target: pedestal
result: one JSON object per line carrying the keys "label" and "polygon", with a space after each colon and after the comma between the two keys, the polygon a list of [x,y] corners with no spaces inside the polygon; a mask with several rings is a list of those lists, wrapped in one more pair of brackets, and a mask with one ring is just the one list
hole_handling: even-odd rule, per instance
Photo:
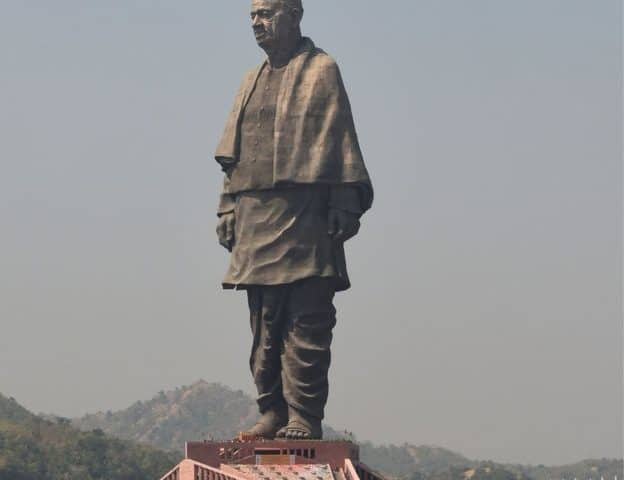
{"label": "pedestal", "polygon": [[359,448],[355,443],[348,441],[309,441],[269,440],[240,441],[215,442],[213,441],[191,442],[186,443],[186,459],[164,476],[160,480],[385,480],[382,476],[359,461]]}

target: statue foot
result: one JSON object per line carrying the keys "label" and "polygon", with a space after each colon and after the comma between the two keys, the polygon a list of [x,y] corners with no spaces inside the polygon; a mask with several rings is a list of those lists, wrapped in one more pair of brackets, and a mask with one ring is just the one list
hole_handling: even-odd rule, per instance
{"label": "statue foot", "polygon": [[289,419],[288,423],[277,431],[276,436],[279,438],[285,438],[291,440],[314,440],[322,438],[322,432],[321,421],[319,418],[313,417],[291,408],[289,408]]}
{"label": "statue foot", "polygon": [[240,434],[240,437],[246,439],[274,439],[278,431],[288,423],[288,415],[285,407],[280,407],[276,408],[270,409],[263,413],[257,423],[249,430]]}

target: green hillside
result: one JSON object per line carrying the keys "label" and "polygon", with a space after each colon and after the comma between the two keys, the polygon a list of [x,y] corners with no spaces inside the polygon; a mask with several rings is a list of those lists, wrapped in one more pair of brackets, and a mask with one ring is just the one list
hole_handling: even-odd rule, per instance
{"label": "green hillside", "polygon": [[488,462],[482,462],[471,468],[451,467],[432,474],[428,480],[532,480],[527,475],[521,472],[516,472],[512,471],[505,466]]}
{"label": "green hillside", "polygon": [[[149,401],[136,403],[124,411],[99,413],[71,421],[67,419],[35,416],[12,399],[0,395],[0,480],[153,480],[179,461],[183,441],[210,438],[227,439],[253,424],[257,415],[254,401],[242,392],[201,381],[190,386],[159,394]],[[586,460],[573,464],[555,467],[522,465],[509,465],[474,461],[449,450],[432,446],[395,445],[377,446],[369,442],[360,442],[361,457],[366,464],[390,477],[411,480],[599,480],[624,480],[622,460]],[[330,438],[351,437],[325,426],[326,436]]]}
{"label": "green hillside", "polygon": [[[73,425],[82,430],[100,429],[108,434],[121,438],[151,445],[163,449],[182,451],[185,441],[208,439],[234,439],[239,432],[253,425],[257,418],[257,407],[253,399],[241,391],[236,391],[219,384],[200,381],[169,392],[161,392],[149,401],[137,402],[128,408],[117,412],[100,412],[72,420]],[[474,463],[459,454],[438,447],[392,446],[377,446],[365,441],[361,446],[361,455],[364,462],[376,469],[397,476],[408,476],[417,470],[426,474],[451,466],[470,466]],[[324,425],[325,438],[331,439],[350,437]]]}
{"label": "green hillside", "polygon": [[[83,430],[91,430],[97,428],[117,437],[152,445],[159,448],[180,451],[187,440],[200,440],[208,438],[230,439],[254,423],[257,416],[255,401],[241,391],[234,391],[222,385],[200,381],[192,385],[180,388],[170,392],[162,392],[149,401],[136,403],[127,409],[117,412],[102,412],[73,420],[74,425]],[[478,462],[446,449],[432,446],[396,445],[379,446],[369,442],[360,442],[362,460],[371,467],[390,476],[410,480],[481,480],[506,480],[532,478],[536,480],[599,480],[602,474],[605,480],[613,480],[616,474],[619,480],[623,480],[621,461],[613,460],[587,461],[560,467],[505,465]],[[351,434],[342,434],[324,425],[325,438],[352,438]]]}
{"label": "green hillside", "polygon": [[[246,394],[218,384],[201,381],[169,392],[161,392],[149,401],[136,403],[127,409],[117,412],[102,412],[73,420],[73,425],[83,430],[101,429],[109,434],[125,439],[148,444],[167,450],[181,451],[186,440],[200,440],[208,438],[223,439],[234,438],[239,432],[254,424],[257,415],[255,402]],[[506,480],[530,478],[537,480],[600,480],[601,475],[607,480],[612,480],[616,474],[619,480],[623,480],[621,460],[589,460],[572,465],[553,467],[522,465],[505,465],[478,462],[446,449],[432,446],[396,445],[379,446],[369,442],[360,442],[361,459],[371,467],[392,477],[419,480],[426,478],[430,480],[481,480]],[[350,434],[341,434],[325,424],[324,429],[326,438],[352,438]]]}
{"label": "green hillside", "polygon": [[253,425],[257,415],[257,408],[255,402],[241,391],[235,391],[221,385],[200,381],[188,387],[184,387],[168,392],[161,392],[149,401],[135,403],[127,409],[115,413],[101,412],[73,420],[73,425],[82,430],[100,429],[107,433],[117,437],[142,443],[169,450],[183,451],[185,442],[193,440],[201,440],[211,437],[218,439],[231,439],[236,437],[239,432]]}
{"label": "green hillside", "polygon": [[622,479],[623,465],[622,460],[595,459],[562,466],[503,465],[490,462],[482,462],[470,468],[452,467],[435,472],[426,480],[563,480],[590,480],[598,480],[602,479],[607,480]]}
{"label": "green hillside", "polygon": [[424,476],[428,476],[435,472],[454,467],[467,467],[472,466],[474,462],[459,454],[443,448],[430,446],[415,446],[407,444],[400,446],[391,445],[383,446],[377,446],[369,442],[360,442],[360,453],[363,461],[374,469],[392,474],[393,476],[410,478],[416,472]]}
{"label": "green hillside", "polygon": [[624,464],[622,460],[608,459],[589,459],[577,463],[560,466],[516,466],[517,471],[521,471],[536,480],[544,480],[559,479],[572,480],[576,479],[581,480],[599,480],[603,478],[606,480],[613,480],[616,476],[620,480],[624,478]]}
{"label": "green hillside", "polygon": [[180,456],[143,445],[139,446],[127,441],[108,437],[100,430],[89,432],[81,432],[72,427],[68,419],[47,420],[34,415],[22,407],[13,399],[0,395],[0,480],[152,480],[160,476],[179,460]]}
{"label": "green hillside", "polygon": [[16,402],[14,398],[7,398],[0,394],[0,421],[19,423],[26,423],[35,419],[37,417]]}

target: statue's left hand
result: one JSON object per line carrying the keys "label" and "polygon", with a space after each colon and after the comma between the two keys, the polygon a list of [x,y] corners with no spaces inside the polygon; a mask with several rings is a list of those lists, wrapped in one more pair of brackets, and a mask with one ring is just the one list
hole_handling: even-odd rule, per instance
{"label": "statue's left hand", "polygon": [[360,227],[359,216],[353,213],[334,208],[329,208],[328,225],[328,233],[333,240],[341,242],[347,241],[358,233]]}
{"label": "statue's left hand", "polygon": [[235,225],[235,215],[232,211],[231,213],[227,213],[220,216],[216,230],[219,242],[221,245],[231,252],[235,241],[234,235]]}

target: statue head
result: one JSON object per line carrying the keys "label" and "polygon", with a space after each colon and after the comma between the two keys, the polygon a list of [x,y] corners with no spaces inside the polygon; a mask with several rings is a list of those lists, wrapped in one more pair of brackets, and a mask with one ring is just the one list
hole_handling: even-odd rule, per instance
{"label": "statue head", "polygon": [[303,8],[301,0],[252,0],[251,18],[255,37],[258,45],[268,53],[293,48],[296,42],[298,42],[301,36],[300,25],[303,15]]}

